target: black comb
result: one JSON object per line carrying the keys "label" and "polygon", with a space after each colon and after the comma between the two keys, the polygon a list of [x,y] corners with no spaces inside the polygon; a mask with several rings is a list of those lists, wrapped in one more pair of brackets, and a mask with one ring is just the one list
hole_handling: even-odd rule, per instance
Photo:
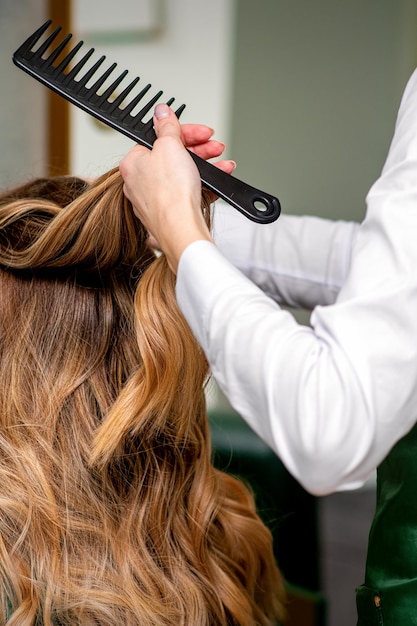
{"label": "black comb", "polygon": [[[102,55],[90,68],[85,68],[94,51],[92,47],[71,67],[72,62],[83,45],[82,40],[66,53],[66,48],[72,37],[71,32],[53,47],[62,27],[57,27],[45,40],[39,43],[51,24],[49,19],[27,39],[13,55],[13,61],[17,66],[60,95],[109,126],[125,135],[136,142],[151,148],[156,138],[151,118],[146,123],[144,119],[161,97],[163,92],[159,91],[137,112],[131,113],[151,88],[150,83],[134,96],[134,89],[139,80],[138,76],[116,96],[116,91],[129,72],[124,71],[101,93],[100,89],[109,78],[118,64],[114,63],[99,76],[98,71],[106,57]],[[277,198],[261,191],[230,175],[223,172],[210,163],[190,152],[198,168],[203,186],[222,198],[248,218],[259,223],[271,223],[279,217],[281,209]],[[178,118],[185,107],[183,104],[175,112]],[[172,98],[166,103],[171,106],[175,98]],[[93,81],[92,86],[85,86]],[[133,98],[127,102],[128,96]]]}

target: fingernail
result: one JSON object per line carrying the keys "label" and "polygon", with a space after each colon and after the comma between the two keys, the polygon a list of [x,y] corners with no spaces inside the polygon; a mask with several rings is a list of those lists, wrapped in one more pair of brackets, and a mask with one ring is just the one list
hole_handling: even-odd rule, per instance
{"label": "fingernail", "polygon": [[154,112],[155,118],[159,120],[160,119],[168,117],[170,114],[170,109],[168,105],[163,103],[156,105]]}

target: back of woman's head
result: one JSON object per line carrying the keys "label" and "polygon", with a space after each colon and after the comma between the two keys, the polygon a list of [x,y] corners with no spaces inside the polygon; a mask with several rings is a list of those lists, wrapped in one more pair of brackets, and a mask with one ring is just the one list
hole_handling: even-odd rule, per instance
{"label": "back of woman's head", "polygon": [[256,515],[251,495],[238,481],[212,468],[204,390],[208,366],[176,304],[174,277],[163,256],[156,256],[146,245],[147,234],[123,194],[123,184],[117,169],[90,184],[71,177],[37,180],[0,195],[0,555],[1,594],[0,621],[11,625],[152,625],[271,624],[281,612],[281,581],[272,557],[271,536]]}

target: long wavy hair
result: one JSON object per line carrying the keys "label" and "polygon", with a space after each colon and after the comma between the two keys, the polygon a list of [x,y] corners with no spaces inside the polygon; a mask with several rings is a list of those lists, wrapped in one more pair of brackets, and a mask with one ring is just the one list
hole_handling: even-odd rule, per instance
{"label": "long wavy hair", "polygon": [[273,557],[271,535],[256,514],[253,496],[241,482],[213,467],[204,390],[208,374],[207,362],[178,308],[175,296],[175,279],[163,255],[155,255],[146,244],[147,234],[124,195],[121,176],[115,169],[91,184],[69,177],[36,180],[0,195],[0,622],[9,626],[211,626],[273,624],[283,617],[283,585]]}

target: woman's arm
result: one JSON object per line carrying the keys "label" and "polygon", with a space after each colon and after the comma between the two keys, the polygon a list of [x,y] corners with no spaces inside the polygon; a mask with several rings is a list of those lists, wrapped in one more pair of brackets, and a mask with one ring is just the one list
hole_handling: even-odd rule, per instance
{"label": "woman's arm", "polygon": [[333,305],[314,309],[311,329],[300,326],[239,272],[209,243],[194,243],[182,255],[178,276],[177,295],[182,309],[208,357],[215,377],[233,406],[276,451],[288,468],[308,490],[319,494],[360,485],[394,445],[414,424],[417,414],[417,271],[417,248],[415,241],[417,230],[417,77],[414,73],[404,96],[390,152],[382,174],[369,193],[367,215],[357,234],[350,269],[346,281]]}
{"label": "woman's arm", "polygon": [[217,246],[229,261],[256,284],[269,296],[279,303],[297,308],[312,309],[317,305],[332,304],[345,280],[350,266],[352,250],[359,225],[352,222],[333,221],[315,217],[301,217],[282,214],[276,222],[266,225],[259,225],[249,220],[222,201],[217,201],[213,213],[214,217],[213,234]]}
{"label": "woman's arm", "polygon": [[121,167],[127,192],[139,216],[158,239],[173,269],[178,269],[177,290],[179,304],[209,360],[215,377],[233,406],[276,451],[291,472],[310,491],[321,494],[334,490],[358,486],[382,460],[389,450],[415,424],[417,402],[417,244],[417,74],[409,82],[400,108],[396,130],[384,171],[369,193],[367,215],[357,234],[347,278],[334,304],[316,307],[312,316],[312,328],[301,326],[229,262],[213,243],[199,216],[200,184],[198,173],[182,146],[177,123],[170,115],[155,124],[160,137],[151,152],[135,151]]}

